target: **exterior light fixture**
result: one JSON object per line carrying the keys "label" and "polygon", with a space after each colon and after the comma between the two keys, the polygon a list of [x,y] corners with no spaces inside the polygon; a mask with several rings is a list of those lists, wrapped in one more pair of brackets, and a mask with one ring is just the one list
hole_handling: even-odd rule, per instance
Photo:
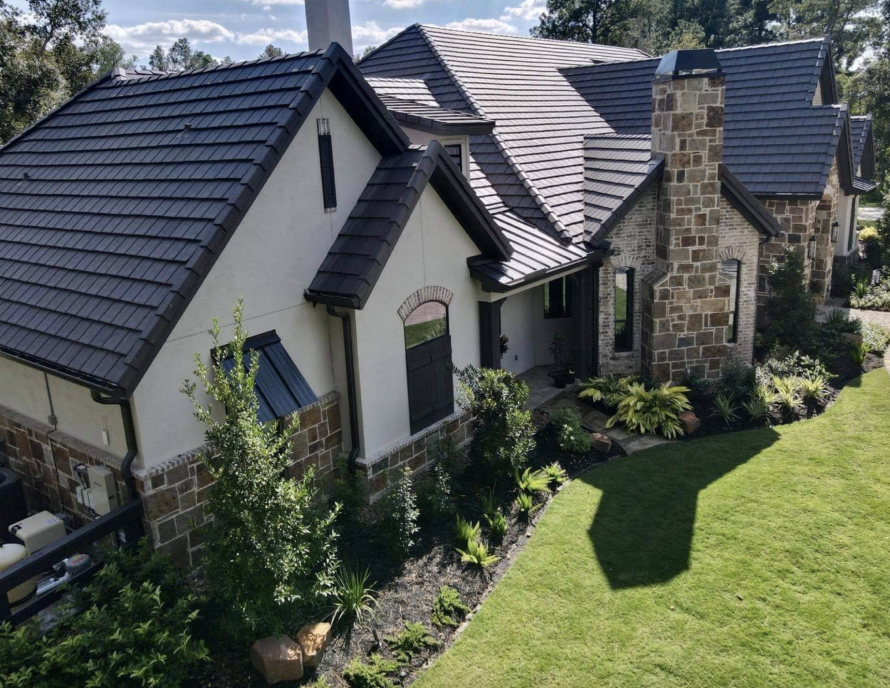
{"label": "exterior light fixture", "polygon": [[839,227],[839,223],[836,219],[831,226],[831,243],[838,243]]}
{"label": "exterior light fixture", "polygon": [[807,246],[807,251],[806,255],[809,260],[815,260],[816,248],[817,241],[815,235],[808,240]]}

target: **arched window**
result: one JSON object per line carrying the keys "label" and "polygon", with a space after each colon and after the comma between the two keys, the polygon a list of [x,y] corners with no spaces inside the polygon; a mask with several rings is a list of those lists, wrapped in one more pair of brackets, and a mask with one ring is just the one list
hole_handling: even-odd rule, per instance
{"label": "arched window", "polygon": [[615,352],[625,352],[633,350],[634,293],[634,268],[623,267],[615,270],[614,308]]}
{"label": "arched window", "polygon": [[727,327],[727,343],[734,343],[737,341],[738,329],[741,261],[734,259],[730,259],[721,262],[718,274],[718,285],[729,287],[728,295],[729,317]]}
{"label": "arched window", "polygon": [[404,322],[405,348],[410,349],[442,336],[448,334],[448,307],[443,303],[436,301],[427,301],[416,307],[407,317]]}

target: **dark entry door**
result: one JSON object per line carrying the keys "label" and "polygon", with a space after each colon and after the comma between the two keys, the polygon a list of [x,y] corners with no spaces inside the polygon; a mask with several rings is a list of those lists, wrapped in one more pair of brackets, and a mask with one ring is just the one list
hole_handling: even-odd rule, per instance
{"label": "dark entry door", "polygon": [[407,365],[410,429],[413,434],[452,414],[454,410],[452,372],[451,341],[448,333],[406,350]]}

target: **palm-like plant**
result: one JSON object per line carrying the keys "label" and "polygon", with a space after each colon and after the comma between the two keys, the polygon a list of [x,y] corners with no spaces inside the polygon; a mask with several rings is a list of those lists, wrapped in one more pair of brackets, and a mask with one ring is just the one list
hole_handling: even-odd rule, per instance
{"label": "palm-like plant", "polygon": [[517,485],[520,491],[529,494],[536,492],[542,492],[549,491],[550,480],[548,476],[541,471],[534,471],[527,467],[521,475],[516,471],[515,476]]}
{"label": "palm-like plant", "polygon": [[340,620],[351,620],[361,625],[372,616],[377,603],[373,584],[369,584],[370,572],[366,568],[364,573],[342,566],[336,578],[336,587],[334,593],[334,611],[332,615],[332,624]]}
{"label": "palm-like plant", "polygon": [[673,386],[669,383],[664,383],[648,391],[642,383],[634,382],[629,385],[627,394],[618,405],[616,412],[607,422],[607,427],[611,428],[619,422],[623,423],[630,432],[642,434],[649,433],[658,433],[670,439],[683,434],[682,426],[679,420],[680,414],[692,408],[686,395],[690,390],[682,386]]}
{"label": "palm-like plant", "polygon": [[606,406],[613,408],[617,406],[621,400],[627,394],[630,384],[636,381],[636,376],[619,377],[613,374],[598,378],[592,378],[580,386],[579,398],[588,398],[595,402],[603,402]]}

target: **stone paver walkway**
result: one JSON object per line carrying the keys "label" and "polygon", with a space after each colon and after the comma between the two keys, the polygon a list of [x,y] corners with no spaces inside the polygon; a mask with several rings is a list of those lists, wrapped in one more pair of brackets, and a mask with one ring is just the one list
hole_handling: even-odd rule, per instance
{"label": "stone paver walkway", "polygon": [[867,221],[879,221],[883,215],[883,208],[879,206],[876,207],[860,207],[858,211],[857,218],[858,220]]}

